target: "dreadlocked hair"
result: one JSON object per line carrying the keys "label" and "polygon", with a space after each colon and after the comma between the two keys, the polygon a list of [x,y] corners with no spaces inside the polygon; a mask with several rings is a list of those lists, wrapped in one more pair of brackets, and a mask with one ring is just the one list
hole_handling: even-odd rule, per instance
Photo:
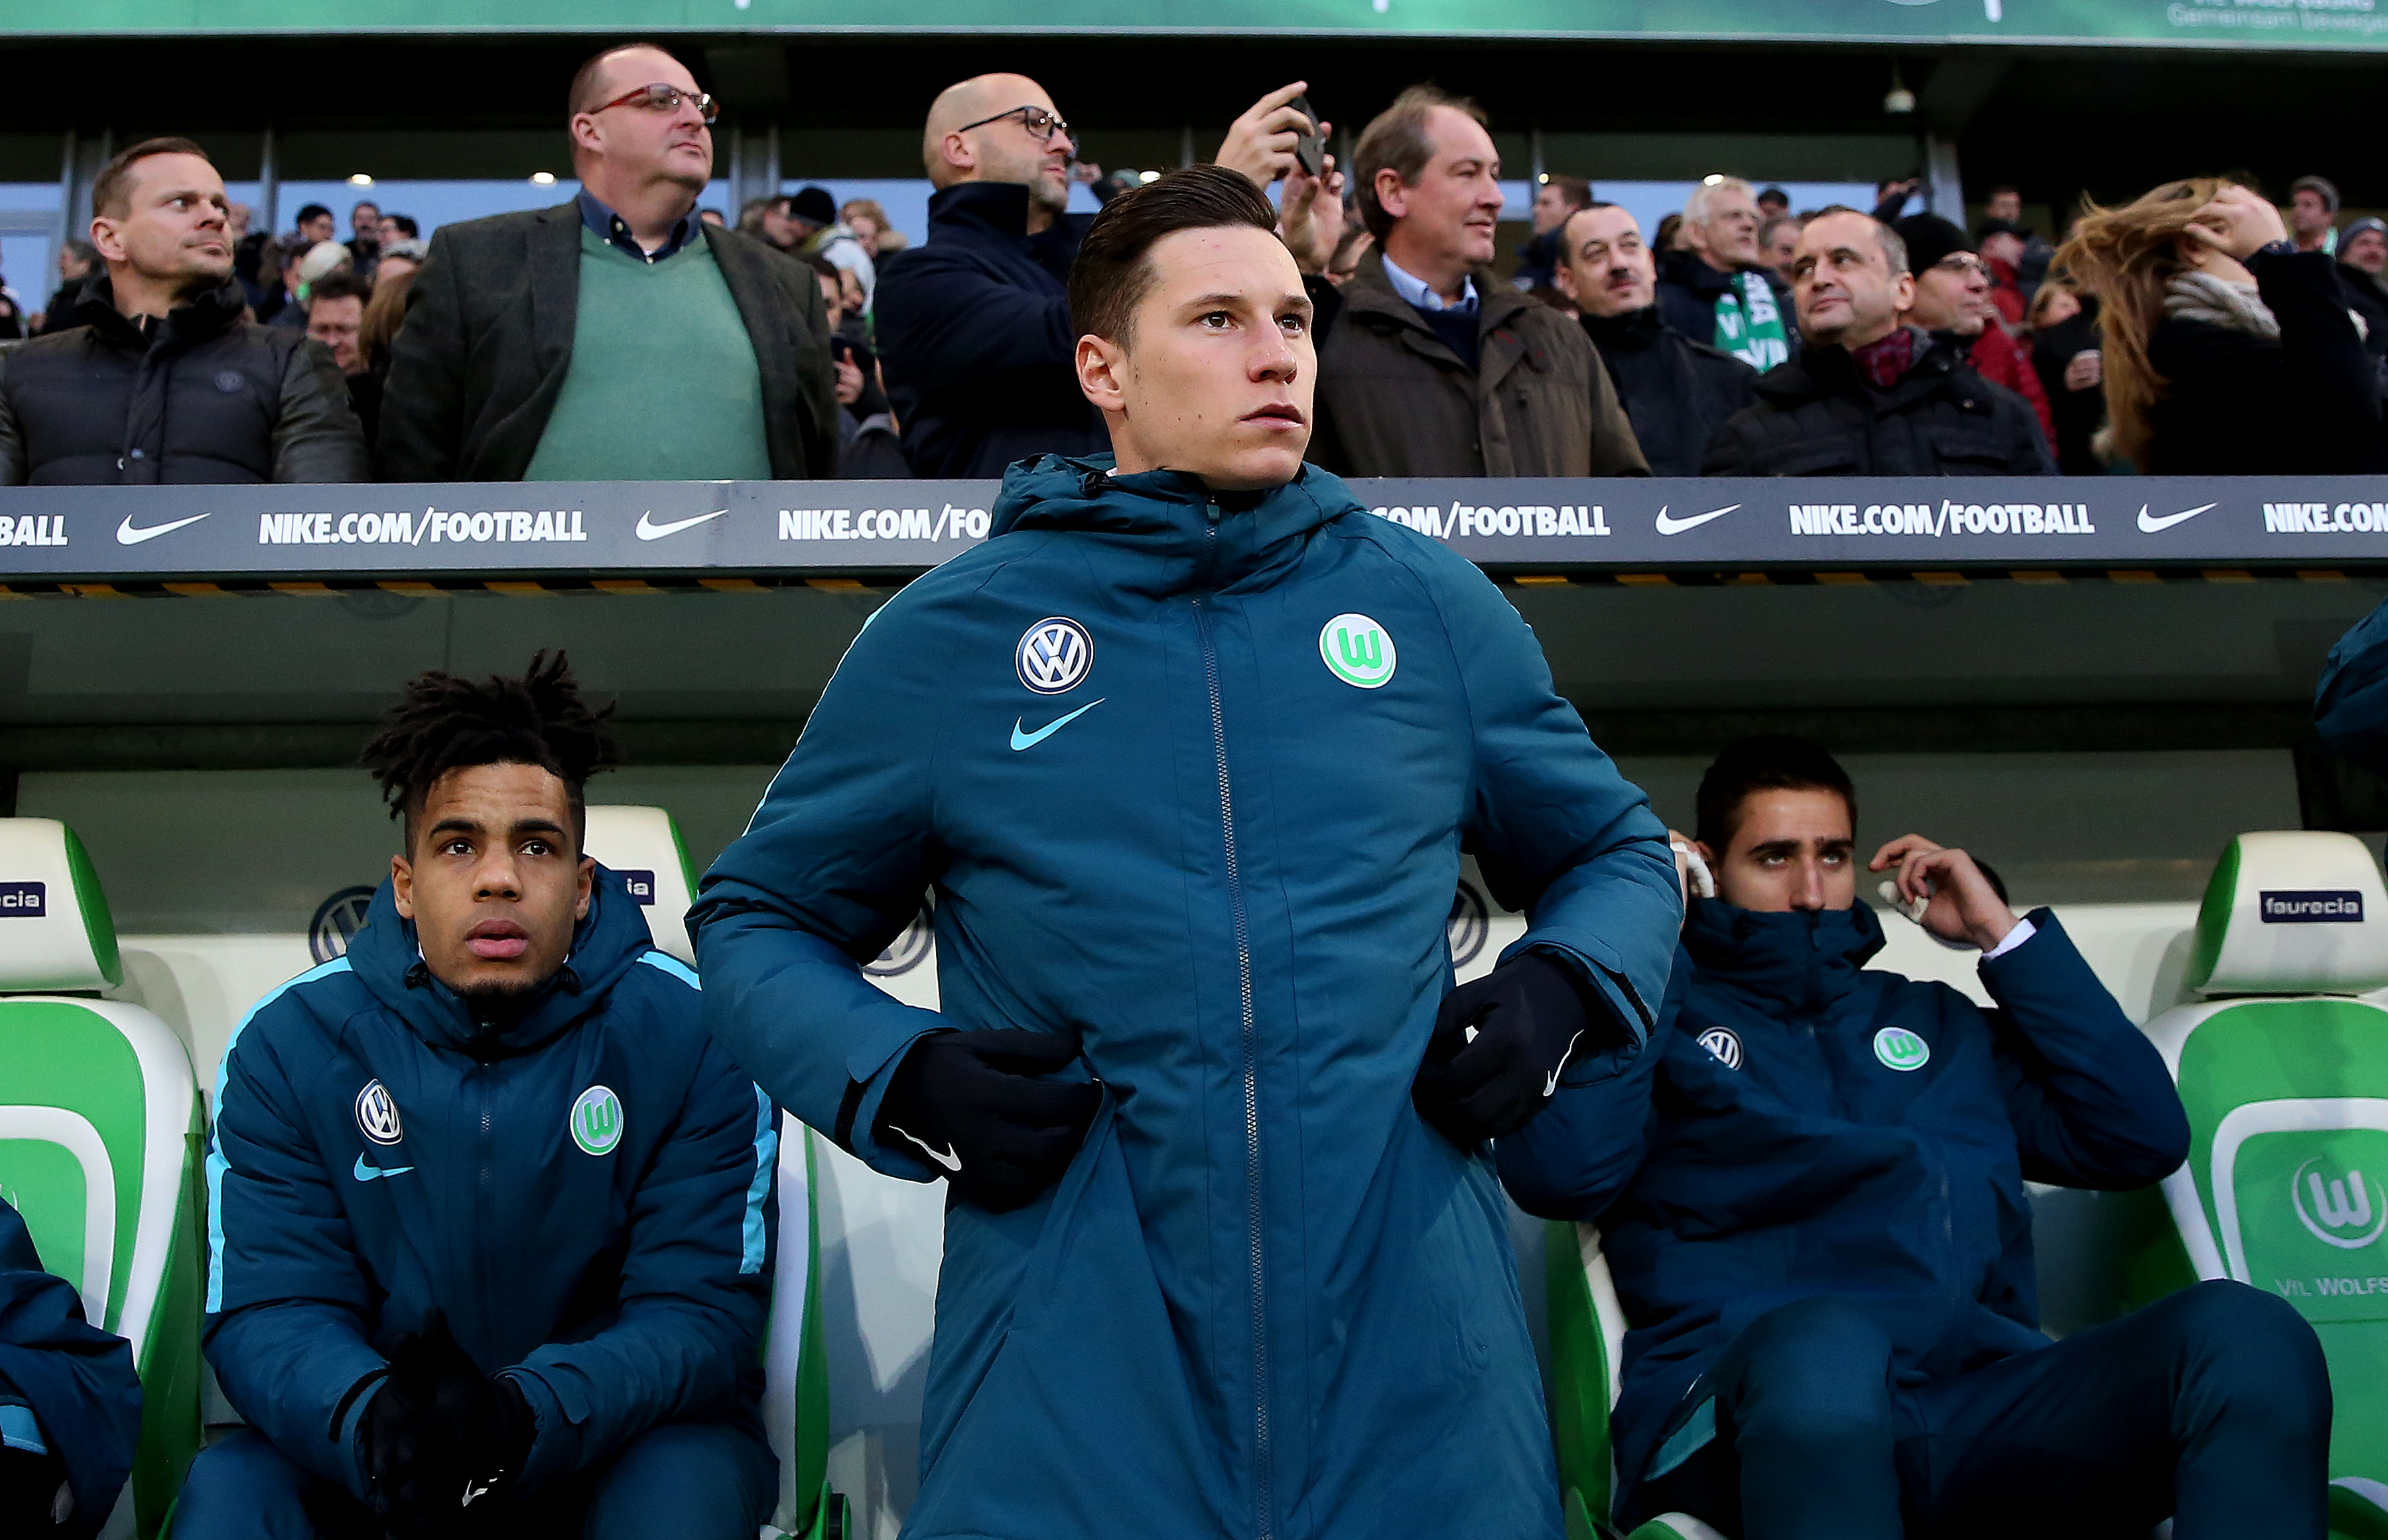
{"label": "dreadlocked hair", "polygon": [[387,716],[385,729],[362,750],[360,763],[373,771],[395,818],[403,815],[406,849],[413,851],[416,819],[432,787],[449,771],[495,763],[541,766],[565,781],[577,834],[585,824],[584,783],[591,776],[619,762],[607,725],[615,704],[593,710],[583,701],[564,650],[536,653],[522,678],[492,676],[481,684],[435,669],[418,675],[406,684],[402,700]]}

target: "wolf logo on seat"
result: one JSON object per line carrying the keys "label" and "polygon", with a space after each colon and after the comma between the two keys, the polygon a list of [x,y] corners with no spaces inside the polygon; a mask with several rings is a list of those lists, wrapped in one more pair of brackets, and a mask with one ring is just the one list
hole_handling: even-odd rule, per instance
{"label": "wolf logo on seat", "polygon": [[2388,1228],[2388,1193],[2356,1169],[2349,1168],[2344,1178],[2326,1180],[2321,1171],[2313,1169],[2320,1158],[2316,1156],[2299,1167],[2291,1182],[2292,1205],[2307,1231],[2329,1246],[2351,1251],[2372,1245]]}

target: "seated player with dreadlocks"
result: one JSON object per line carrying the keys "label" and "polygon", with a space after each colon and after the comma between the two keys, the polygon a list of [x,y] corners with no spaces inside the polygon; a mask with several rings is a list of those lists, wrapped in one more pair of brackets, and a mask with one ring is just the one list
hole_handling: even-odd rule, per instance
{"label": "seated player with dreadlocks", "polygon": [[220,1072],[208,1177],[212,1218],[205,1348],[229,1400],[250,1424],[196,1460],[174,1518],[177,1540],[332,1535],[671,1536],[752,1540],[776,1496],[776,1465],[761,1433],[759,1347],[768,1300],[776,1113],[701,1027],[695,976],[651,944],[645,920],[619,877],[582,854],[585,778],[613,760],[603,713],[587,708],[560,653],[514,680],[420,675],[364,756],[403,822],[404,846],[347,953],[268,995],[235,1030]]}

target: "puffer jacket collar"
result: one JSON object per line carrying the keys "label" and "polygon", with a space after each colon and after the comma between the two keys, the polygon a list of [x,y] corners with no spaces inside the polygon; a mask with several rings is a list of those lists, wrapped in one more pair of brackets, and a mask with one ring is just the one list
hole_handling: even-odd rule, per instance
{"label": "puffer jacket collar", "polygon": [[95,273],[78,293],[74,318],[81,324],[91,328],[94,337],[115,350],[133,353],[180,351],[210,340],[241,322],[246,299],[236,280],[204,292],[171,309],[164,319],[146,329],[116,309],[110,278],[104,270]]}
{"label": "puffer jacket collar", "polygon": [[1886,942],[1874,910],[1861,903],[1845,910],[1772,912],[1748,911],[1715,898],[1692,903],[1682,933],[1682,942],[1704,978],[1749,996],[1765,1015],[1780,1015],[1785,1004],[1802,1014],[1816,1015],[1830,1011],[1855,988],[1862,967]]}
{"label": "puffer jacket collar", "polygon": [[1867,390],[1847,349],[1836,345],[1809,345],[1795,359],[1760,375],[1754,387],[1760,398],[1787,409],[1829,397],[1847,397],[1870,402],[1876,415],[1888,415],[1937,390],[1956,375],[1964,356],[1957,338],[1948,334],[1921,334],[1920,329],[1915,359],[1905,374],[1886,391],[1877,393]]}
{"label": "puffer jacket collar", "polygon": [[1158,597],[1246,584],[1291,560],[1312,531],[1359,506],[1340,479],[1305,463],[1292,481],[1263,493],[1213,493],[1191,474],[1165,470],[1125,475],[1112,474],[1112,456],[1045,456],[1011,466],[993,511],[992,536],[1040,530],[1073,530],[1115,539],[1123,555],[1150,564],[1125,577],[1122,587]]}
{"label": "puffer jacket collar", "polygon": [[366,924],[351,940],[348,954],[353,972],[368,990],[429,1044],[456,1051],[485,1062],[516,1056],[539,1048],[603,1007],[612,989],[653,943],[645,919],[619,877],[601,865],[596,870],[590,912],[576,928],[571,949],[561,971],[535,992],[527,1007],[485,1025],[456,992],[431,976],[423,960],[414,925],[397,914],[391,882],[385,878],[370,905]]}

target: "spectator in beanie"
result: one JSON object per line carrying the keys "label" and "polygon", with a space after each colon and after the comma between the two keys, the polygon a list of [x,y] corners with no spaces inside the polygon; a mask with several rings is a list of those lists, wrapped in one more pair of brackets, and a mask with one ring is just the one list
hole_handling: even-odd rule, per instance
{"label": "spectator in beanie", "polygon": [[1801,357],[1761,376],[1754,387],[1759,399],[1721,426],[1704,456],[1704,475],[1901,475],[2043,473],[2051,468],[2037,417],[2022,398],[1979,376],[1965,360],[1961,343],[1902,323],[1900,317],[1913,304],[1915,283],[1904,242],[1895,229],[1856,209],[1823,209],[1804,226],[1794,265],[1802,346]]}
{"label": "spectator in beanie", "polygon": [[877,279],[872,250],[851,227],[840,221],[837,208],[829,192],[818,186],[807,186],[790,199],[790,215],[807,232],[804,250],[823,257],[842,270],[852,272],[862,286],[862,310],[869,310]]}
{"label": "spectator in beanie", "polygon": [[298,332],[249,323],[234,273],[222,181],[199,146],[187,140],[162,137],[135,144],[110,159],[94,182],[91,239],[105,268],[78,295],[74,327],[34,339],[0,357],[0,485],[234,484],[350,482],[367,479],[367,455],[339,373],[326,352]]}
{"label": "spectator in beanie", "polygon": [[[2013,227],[2022,241],[2022,253],[2013,259],[2016,270],[2015,285],[2027,304],[2048,273],[2054,248],[2024,223],[2021,191],[2010,183],[1992,188],[1985,206],[1983,225],[1975,231],[1977,241],[1987,242],[1989,225],[2000,221]],[[1982,250],[1986,258],[1993,255],[1987,244]]]}
{"label": "spectator in beanie", "polygon": [[2337,254],[2339,271],[2349,307],[2363,320],[2365,350],[2376,360],[2388,360],[2388,284],[2382,284],[2382,268],[2388,268],[2388,226],[2379,218],[2367,216],[2354,221],[2340,234]]}
{"label": "spectator in beanie", "polygon": [[1682,252],[1663,252],[1658,260],[1658,302],[1667,323],[1695,340],[1711,344],[1763,372],[1790,358],[1797,340],[1787,291],[1765,265],[1757,241],[1760,219],[1748,183],[1737,178],[1722,178],[1696,186],[1683,209]]}
{"label": "spectator in beanie", "polygon": [[827,475],[834,465],[835,405],[821,293],[808,269],[698,219],[695,205],[712,175],[714,103],[676,57],[652,44],[622,44],[598,52],[577,71],[566,95],[578,196],[557,207],[440,226],[411,292],[409,318],[397,337],[384,408],[380,459],[387,478],[404,481],[516,480],[798,479]]}
{"label": "spectator in beanie", "polygon": [[1556,285],[1581,312],[1581,322],[1612,382],[1653,475],[1697,476],[1706,446],[1719,425],[1752,401],[1756,370],[1708,344],[1694,341],[1666,325],[1657,308],[1655,261],[1632,212],[1618,205],[1596,203],[1570,217],[1562,227]]}
{"label": "spectator in beanie", "polygon": [[1562,259],[1558,232],[1570,214],[1592,204],[1591,185],[1585,179],[1559,174],[1545,175],[1535,195],[1531,208],[1532,239],[1518,249],[1520,263],[1513,282],[1515,287],[1529,291],[1552,284],[1554,271]]}
{"label": "spectator in beanie", "polygon": [[1993,308],[1989,270],[1959,226],[1938,216],[1923,213],[1903,219],[1893,225],[1906,247],[1914,285],[1913,298],[1902,316],[1903,322],[1937,335],[1952,336],[1965,347],[1967,360],[1980,375],[2021,396],[2033,409],[2047,441],[2054,443],[2055,428],[2044,390],[2026,353],[2001,323],[2001,313]]}
{"label": "spectator in beanie", "polygon": [[2060,267],[2101,300],[2102,367],[2110,427],[2117,451],[2147,474],[2353,473],[2385,470],[2380,373],[2358,337],[2335,266],[2327,252],[2295,249],[2279,209],[2250,189],[2211,177],[2167,183],[2125,207],[2087,210],[2057,259]]}
{"label": "spectator in beanie", "polygon": [[337,271],[354,273],[353,262],[349,248],[341,243],[326,240],[309,248],[285,270],[289,301],[270,323],[304,332],[308,324],[307,303],[312,285]]}
{"label": "spectator in beanie", "polygon": [[1989,276],[1990,288],[1988,297],[2001,322],[2012,329],[2022,326],[2029,300],[2020,274],[2026,255],[2027,232],[2008,221],[1986,220],[1978,231],[1976,249]]}
{"label": "spectator in beanie", "polygon": [[2340,194],[2333,183],[2320,176],[2302,176],[2292,183],[2292,196],[2287,223],[2295,250],[2332,252],[2338,238],[2332,226],[2340,207]]}

